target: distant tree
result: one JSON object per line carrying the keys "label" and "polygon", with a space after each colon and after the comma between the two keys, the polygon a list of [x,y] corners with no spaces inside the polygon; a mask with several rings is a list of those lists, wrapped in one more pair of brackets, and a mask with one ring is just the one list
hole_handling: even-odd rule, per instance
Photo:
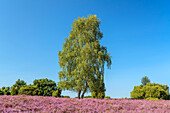
{"label": "distant tree", "polygon": [[95,97],[104,97],[98,95],[104,95],[105,93],[104,78],[104,70],[105,62],[107,62],[107,65],[109,69],[111,65],[111,58],[110,53],[107,52],[107,48],[103,46],[101,46],[99,41],[102,39],[103,35],[99,28],[100,22],[100,20],[95,16],[97,15],[89,15],[86,19],[85,17],[79,18],[78,16],[78,20],[75,20],[72,25],[72,29],[70,32],[69,39],[65,38],[65,42],[63,45],[63,50],[58,52],[59,58],[59,64],[62,69],[63,70],[59,72],[59,76],[60,82],[58,82],[60,88],[65,90],[65,89],[77,92],[78,94],[78,99],[83,98],[85,93],[89,90],[95,94]]}
{"label": "distant tree", "polygon": [[2,87],[0,90],[0,95],[10,95],[10,87]]}
{"label": "distant tree", "polygon": [[149,78],[146,76],[142,78],[141,81],[142,85],[144,85],[144,86],[148,83],[150,82]]}
{"label": "distant tree", "polygon": [[27,84],[26,83],[26,82],[22,80],[18,79],[15,84],[11,87],[11,95],[18,95],[18,92],[21,87]]}
{"label": "distant tree", "polygon": [[22,86],[19,90],[18,94],[21,95],[31,95],[32,96],[37,95],[37,86],[31,85],[26,85]]}
{"label": "distant tree", "polygon": [[168,99],[169,93],[169,87],[166,85],[157,84],[153,83],[149,83],[144,86],[142,85],[138,86],[135,86],[132,92],[131,93],[131,98],[142,99],[152,98],[163,99]]}
{"label": "distant tree", "polygon": [[61,90],[57,88],[56,83],[54,81],[50,80],[49,81],[46,77],[46,79],[42,79],[36,80],[33,81],[33,85],[37,87],[37,89],[38,95],[43,96],[52,96],[53,92],[56,91],[58,92],[58,96],[57,94],[58,97],[61,93]]}

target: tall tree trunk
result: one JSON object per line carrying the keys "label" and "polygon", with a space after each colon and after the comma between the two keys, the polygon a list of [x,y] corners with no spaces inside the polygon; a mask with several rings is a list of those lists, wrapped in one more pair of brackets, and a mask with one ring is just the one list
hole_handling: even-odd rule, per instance
{"label": "tall tree trunk", "polygon": [[84,97],[85,92],[86,92],[88,86],[86,81],[86,86],[82,94],[81,99],[85,98]]}
{"label": "tall tree trunk", "polygon": [[82,90],[79,90],[78,95],[78,99],[80,99],[81,91]]}

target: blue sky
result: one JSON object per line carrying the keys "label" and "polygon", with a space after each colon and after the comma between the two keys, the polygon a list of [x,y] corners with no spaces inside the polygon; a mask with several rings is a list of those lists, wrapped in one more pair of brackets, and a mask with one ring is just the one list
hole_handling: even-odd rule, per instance
{"label": "blue sky", "polygon": [[[105,69],[105,75],[106,95],[110,96],[113,98],[130,97],[130,93],[133,89],[134,86],[141,84],[141,78],[144,76],[148,76],[152,82],[163,84],[170,86],[170,12],[169,1],[153,0],[77,0],[11,0],[0,0],[0,79],[0,87],[5,86],[12,86],[18,78],[25,80],[28,84],[32,84],[34,79],[48,78],[58,82],[58,73],[60,69],[58,62],[58,51],[62,49],[62,45],[64,42],[64,38],[68,38],[72,22],[79,17],[85,16],[86,17],[90,14],[94,15],[95,13],[101,20],[101,25],[100,27],[104,35],[103,39],[101,40],[101,44],[107,47],[112,56],[112,65],[111,70]],[[73,97],[78,96],[75,92],[65,91],[61,94]]]}

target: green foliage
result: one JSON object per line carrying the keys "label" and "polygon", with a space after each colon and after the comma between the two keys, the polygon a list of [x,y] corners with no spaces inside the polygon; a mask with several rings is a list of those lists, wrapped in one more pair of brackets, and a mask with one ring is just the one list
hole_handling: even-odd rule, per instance
{"label": "green foliage", "polygon": [[150,82],[149,78],[146,76],[142,78],[141,81],[142,85],[144,85],[144,86],[148,83]]}
{"label": "green foliage", "polygon": [[11,87],[11,90],[10,87],[2,87],[0,90],[0,95],[24,95],[22,94],[27,95],[32,95],[47,96],[52,96],[52,93],[54,97],[59,97],[61,96],[61,92],[62,90],[58,88],[57,87],[55,82],[51,80],[45,79],[34,80],[33,83],[33,85],[29,84],[31,85],[26,85],[26,82],[22,80],[18,79],[15,84]]}
{"label": "green foliage", "polygon": [[26,83],[26,82],[22,80],[18,79],[15,84],[11,87],[11,95],[18,95],[18,92],[21,87],[27,84]]}
{"label": "green foliage", "polygon": [[92,98],[97,98],[104,99],[105,95],[105,92],[91,92]]}
{"label": "green foliage", "polygon": [[135,86],[132,92],[131,93],[131,98],[140,99],[144,99],[145,97],[145,90],[143,85],[139,85],[141,86]]}
{"label": "green foliage", "polygon": [[90,96],[84,96],[84,98],[93,98]]}
{"label": "green foliage", "polygon": [[51,80],[45,79],[38,79],[40,80],[35,80],[33,81],[33,85],[37,87],[37,91],[36,89],[37,93],[37,95],[42,96],[52,96],[53,92],[56,91],[54,95],[56,96],[55,94],[57,93],[57,97],[59,97],[61,93],[61,90],[57,90],[57,87],[55,82]]}
{"label": "green foliage", "polygon": [[105,96],[107,97],[103,97],[106,99],[110,99],[110,96]]}
{"label": "green foliage", "polygon": [[135,86],[132,92],[131,93],[131,98],[141,99],[152,98],[164,99],[168,99],[169,91],[169,87],[166,85],[157,84],[153,83],[149,83],[144,86],[142,85],[138,86]]}
{"label": "green foliage", "polygon": [[57,90],[53,92],[52,95],[54,97],[61,97],[61,90]]}
{"label": "green foliage", "polygon": [[91,92],[97,92],[95,93],[99,94],[99,92],[103,92],[101,97],[103,97],[103,93],[105,92],[104,85],[104,66],[106,61],[109,69],[111,65],[111,57],[109,53],[107,52],[107,48],[100,45],[99,40],[101,40],[103,36],[102,32],[101,32],[99,27],[100,23],[100,20],[95,16],[97,15],[89,15],[87,18],[83,17],[78,19],[73,22],[71,31],[68,40],[66,37],[65,42],[63,45],[63,50],[58,52],[59,58],[59,64],[62,69],[63,70],[59,72],[59,76],[60,82],[58,83],[60,88],[65,90],[65,89],[73,91],[78,92],[78,98],[80,98],[81,91],[83,91],[82,96],[83,99],[85,93],[89,88]]}
{"label": "green foliage", "polygon": [[12,88],[11,86],[11,95],[18,95],[19,88],[18,90],[18,88],[13,86]]}
{"label": "green foliage", "polygon": [[4,95],[3,91],[0,90],[0,95]]}
{"label": "green foliage", "polygon": [[0,95],[10,95],[10,87],[2,87],[0,90]]}
{"label": "green foliage", "polygon": [[150,98],[146,98],[146,100],[150,100],[155,101],[160,99],[156,98],[152,98],[148,97]]}
{"label": "green foliage", "polygon": [[70,98],[70,96],[60,96],[63,98]]}
{"label": "green foliage", "polygon": [[31,95],[32,96],[37,95],[37,86],[33,85],[24,85],[26,86],[22,86],[20,89],[18,94],[21,95]]}

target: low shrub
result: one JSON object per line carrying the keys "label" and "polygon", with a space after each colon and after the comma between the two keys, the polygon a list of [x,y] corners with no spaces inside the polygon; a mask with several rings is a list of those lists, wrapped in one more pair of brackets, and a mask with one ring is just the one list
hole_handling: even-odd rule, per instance
{"label": "low shrub", "polygon": [[70,96],[63,96],[63,95],[60,97],[65,98],[70,98]]}
{"label": "low shrub", "polygon": [[107,97],[103,97],[106,99],[110,99],[110,96],[105,96]]}
{"label": "low shrub", "polygon": [[90,96],[84,96],[84,98],[93,98]]}
{"label": "low shrub", "polygon": [[0,95],[4,95],[3,91],[0,90]]}
{"label": "low shrub", "polygon": [[150,100],[155,101],[160,99],[157,98],[146,98],[146,100]]}
{"label": "low shrub", "polygon": [[52,95],[54,97],[60,97],[60,92],[57,90],[53,92]]}

